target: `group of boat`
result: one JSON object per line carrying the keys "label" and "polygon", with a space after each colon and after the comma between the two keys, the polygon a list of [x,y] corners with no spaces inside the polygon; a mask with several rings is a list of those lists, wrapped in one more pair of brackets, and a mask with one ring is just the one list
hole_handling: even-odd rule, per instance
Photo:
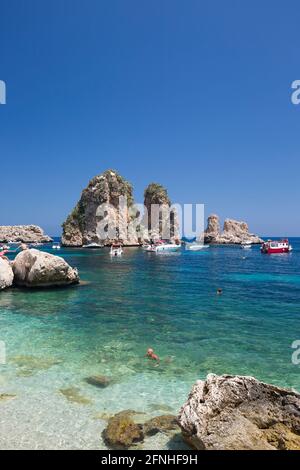
{"label": "group of boat", "polygon": [[[261,245],[260,250],[262,254],[289,253],[294,249],[287,238],[280,240],[268,240]],[[181,244],[172,243],[167,240],[157,240],[142,246],[143,250],[147,252],[157,253],[170,252],[178,252],[181,248]],[[191,251],[200,251],[209,248],[210,246],[203,243],[194,241],[194,242],[185,242],[185,249]],[[119,243],[115,243],[111,245],[110,252],[110,256],[121,256],[123,253],[123,246]],[[104,245],[96,243],[91,243],[83,246],[84,249],[96,249],[103,248]],[[251,241],[245,241],[240,245],[241,249],[249,250],[253,247]],[[0,245],[0,251],[7,250],[11,248],[12,243],[8,244],[4,244]],[[60,243],[53,243],[52,247],[53,251],[62,249]],[[43,244],[38,243],[34,243],[29,246],[32,247],[37,247]]]}

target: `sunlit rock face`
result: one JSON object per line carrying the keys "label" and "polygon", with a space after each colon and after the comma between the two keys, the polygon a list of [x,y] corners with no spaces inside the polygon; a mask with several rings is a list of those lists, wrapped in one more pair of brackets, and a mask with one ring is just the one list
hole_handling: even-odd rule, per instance
{"label": "sunlit rock face", "polygon": [[178,418],[184,440],[193,448],[201,450],[300,450],[300,395],[294,392],[263,383],[252,377],[221,375],[209,374],[205,381],[199,380],[193,387],[186,402],[181,409]]}
{"label": "sunlit rock face", "polygon": [[0,290],[2,290],[11,286],[12,286],[14,277],[12,268],[10,263],[8,260],[0,258]]}
{"label": "sunlit rock face", "polygon": [[0,242],[4,243],[11,242],[36,243],[47,243],[52,241],[51,237],[50,237],[44,233],[43,229],[38,226],[34,225],[20,225],[16,226],[0,226]]}
{"label": "sunlit rock face", "polygon": [[52,287],[65,286],[79,283],[79,278],[77,268],[72,268],[63,258],[44,252],[34,249],[26,249],[17,255],[12,264],[14,279],[13,281],[16,286],[31,288]]}
{"label": "sunlit rock face", "polygon": [[145,189],[144,196],[144,205],[146,209],[146,217],[144,220],[144,226],[146,230],[144,236],[147,240],[151,239],[155,240],[160,239],[169,239],[173,241],[178,241],[180,236],[179,229],[179,220],[178,213],[175,207],[173,209],[167,190],[161,185],[156,183],[152,183]]}
{"label": "sunlit rock face", "polygon": [[220,230],[220,223],[218,215],[213,214],[208,217],[207,227],[204,233],[204,239],[205,243],[220,244],[239,244],[246,243],[259,244],[263,242],[261,238],[256,235],[249,232],[248,224],[246,222],[233,220],[234,219],[226,219],[223,227],[223,231]]}
{"label": "sunlit rock face", "polygon": [[64,246],[80,246],[92,243],[108,245],[116,241],[121,242],[125,245],[138,245],[140,242],[138,231],[129,226],[136,219],[137,211],[135,208],[133,198],[133,190],[131,184],[114,170],[108,170],[103,173],[94,177],[83,191],[79,201],[71,213],[67,218],[63,225],[63,231],[62,242]]}

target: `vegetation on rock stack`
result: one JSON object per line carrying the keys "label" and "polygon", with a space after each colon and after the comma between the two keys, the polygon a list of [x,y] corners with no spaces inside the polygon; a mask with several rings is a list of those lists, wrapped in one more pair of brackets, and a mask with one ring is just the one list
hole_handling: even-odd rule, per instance
{"label": "vegetation on rock stack", "polygon": [[[99,175],[92,178],[87,187],[83,190],[79,201],[62,226],[63,230],[62,242],[66,246],[80,246],[91,242],[110,244],[113,240],[106,238],[101,240],[97,233],[97,225],[98,221],[97,212],[98,208],[103,204],[110,204],[110,210],[107,219],[115,220],[119,220],[119,201],[121,196],[127,197],[128,223],[132,216],[129,212],[132,207],[134,202],[132,185],[114,170],[110,169]],[[122,240],[125,244],[138,244],[137,236]]]}
{"label": "vegetation on rock stack", "polygon": [[[171,210],[170,214],[165,214],[162,209],[159,212],[159,223],[158,227],[153,219],[153,205],[167,206],[171,208],[171,201],[168,195],[167,189],[160,184],[156,183],[150,183],[144,192],[144,204],[147,209],[148,214],[148,223],[144,223],[148,228],[148,237],[154,239],[169,238],[177,240],[179,237],[179,230],[178,215],[175,210]],[[165,233],[169,232],[169,236],[165,237]]]}
{"label": "vegetation on rock stack", "polygon": [[150,183],[144,192],[144,202],[146,207],[150,206],[150,204],[165,204],[170,206],[171,202],[168,196],[167,190],[161,185],[157,183]]}

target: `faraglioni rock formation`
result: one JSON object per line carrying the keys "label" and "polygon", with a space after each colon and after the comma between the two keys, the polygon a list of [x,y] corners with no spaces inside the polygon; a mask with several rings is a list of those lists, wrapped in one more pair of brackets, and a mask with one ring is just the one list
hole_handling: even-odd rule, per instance
{"label": "faraglioni rock formation", "polygon": [[[114,170],[108,170],[103,173],[94,177],[83,191],[80,199],[74,209],[63,224],[62,245],[74,247],[94,243],[109,245],[115,241],[119,241],[126,245],[138,245],[140,241],[138,232],[135,230],[129,230],[128,227],[133,220],[137,217],[137,211],[135,208],[133,198],[133,192],[131,184],[127,181]],[[122,210],[120,212],[120,200],[123,200]],[[115,234],[109,231],[115,227]]]}
{"label": "faraglioni rock formation", "polygon": [[53,242],[52,238],[47,235],[45,235],[43,230],[39,226],[33,225],[22,225],[18,226],[0,226],[0,242],[4,243],[11,242],[34,243],[44,243]]}
{"label": "faraglioni rock formation", "polygon": [[184,440],[193,448],[200,450],[300,450],[300,395],[292,391],[263,383],[251,377],[222,375],[218,376],[210,373],[205,381],[199,381],[194,385],[186,403],[182,407],[179,414],[179,422]]}
{"label": "faraglioni rock formation", "polygon": [[264,241],[256,235],[249,232],[248,226],[246,222],[237,221],[232,219],[226,219],[224,223],[223,231],[221,233],[220,226],[219,217],[214,214],[208,217],[207,228],[204,233],[204,242],[208,244],[238,244],[245,243],[260,244]]}
{"label": "faraglioni rock formation", "polygon": [[12,266],[14,277],[13,283],[17,286],[32,288],[65,286],[79,283],[79,278],[77,269],[71,267],[63,258],[44,252],[34,249],[26,249],[17,255],[12,264]]}
{"label": "faraglioni rock formation", "polygon": [[12,286],[14,277],[13,272],[11,265],[9,261],[5,259],[0,257],[0,290],[7,288]]}
{"label": "faraglioni rock formation", "polygon": [[155,183],[150,183],[144,192],[144,205],[147,210],[147,213],[143,225],[145,229],[144,234],[144,239],[148,240],[164,239],[179,240],[180,235],[179,232],[179,227],[178,214],[175,207],[173,209],[167,190],[162,185]]}

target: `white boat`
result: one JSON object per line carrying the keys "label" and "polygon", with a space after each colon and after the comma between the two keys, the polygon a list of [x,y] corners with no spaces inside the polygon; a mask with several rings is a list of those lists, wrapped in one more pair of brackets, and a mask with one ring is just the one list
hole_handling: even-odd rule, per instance
{"label": "white boat", "polygon": [[91,243],[83,245],[82,249],[83,248],[88,249],[98,249],[103,247],[103,245],[95,243],[94,241],[93,243]]}
{"label": "white boat", "polygon": [[58,243],[56,243],[52,245],[52,249],[55,250],[60,250],[61,249],[61,245]]}
{"label": "white boat", "polygon": [[245,242],[241,244],[241,248],[244,249],[251,249],[252,247],[252,246],[251,242]]}
{"label": "white boat", "polygon": [[179,245],[168,243],[161,243],[163,244],[158,244],[148,245],[144,247],[145,250],[149,252],[154,252],[158,253],[165,252],[175,252],[181,249],[181,245]]}
{"label": "white boat", "polygon": [[123,250],[122,246],[118,245],[112,245],[110,251],[110,255],[113,256],[121,256],[123,254]]}
{"label": "white boat", "polygon": [[186,250],[195,251],[199,251],[203,249],[209,248],[210,245],[206,245],[198,243],[192,243],[190,244],[186,244],[185,248]]}

